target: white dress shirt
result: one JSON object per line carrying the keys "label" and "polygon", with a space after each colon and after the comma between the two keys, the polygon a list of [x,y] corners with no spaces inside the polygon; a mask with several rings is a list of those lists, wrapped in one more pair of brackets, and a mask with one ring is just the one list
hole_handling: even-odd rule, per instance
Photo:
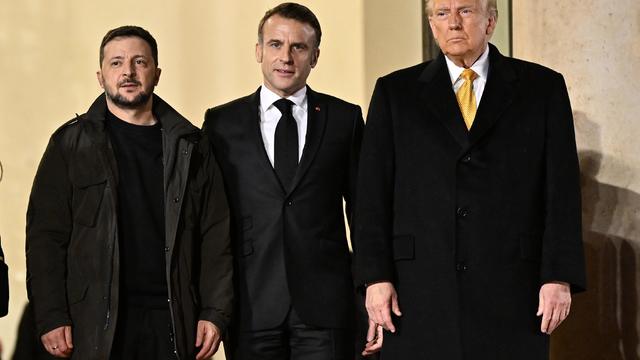
{"label": "white dress shirt", "polygon": [[[277,107],[273,105],[275,101],[279,100],[281,97],[270,90],[263,84],[260,91],[260,128],[266,152],[273,167],[274,164],[274,145],[276,127],[282,114]],[[298,154],[298,161],[301,158],[305,143],[307,128],[307,87],[305,86],[286,99],[293,101],[292,114],[297,124],[299,149]]]}
{"label": "white dress shirt", "polygon": [[[479,105],[486,84],[489,67],[489,60],[488,56],[489,52],[489,47],[488,45],[483,53],[474,64],[472,64],[471,68],[478,76],[473,82],[473,90],[476,100],[476,110]],[[465,68],[458,66],[446,56],[445,57],[453,88],[455,94],[465,81],[460,76]]]}

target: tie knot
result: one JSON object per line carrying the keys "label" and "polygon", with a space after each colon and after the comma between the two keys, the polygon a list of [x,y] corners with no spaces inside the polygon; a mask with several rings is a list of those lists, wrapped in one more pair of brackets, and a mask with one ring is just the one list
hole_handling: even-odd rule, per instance
{"label": "tie knot", "polygon": [[282,115],[288,115],[292,114],[292,107],[294,104],[292,101],[284,98],[281,98],[273,103],[274,106],[280,111]]}
{"label": "tie knot", "polygon": [[477,78],[477,74],[471,69],[469,68],[465,68],[467,69],[464,69],[461,75],[461,76],[464,80],[468,80],[472,81],[476,79]]}

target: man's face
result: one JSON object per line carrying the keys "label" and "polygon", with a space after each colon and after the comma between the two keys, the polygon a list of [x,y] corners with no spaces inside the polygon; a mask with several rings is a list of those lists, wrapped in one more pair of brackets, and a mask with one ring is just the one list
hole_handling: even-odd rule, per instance
{"label": "man's face", "polygon": [[488,14],[481,0],[432,0],[432,11],[429,17],[429,23],[435,38],[443,53],[459,66],[471,66],[483,52],[495,28],[496,19]]}
{"label": "man's face", "polygon": [[101,66],[101,70],[97,72],[97,77],[101,87],[106,91],[107,101],[120,108],[127,109],[133,109],[142,107],[147,104],[159,79],[161,70],[156,65],[152,55],[150,47],[147,42],[138,37],[117,37],[107,43],[103,50],[104,56]]}
{"label": "man's face", "polygon": [[275,14],[265,22],[263,28],[263,42],[256,44],[256,59],[261,65],[265,86],[275,93],[283,97],[291,95],[306,85],[306,81],[312,68],[316,65],[319,55],[319,50],[315,44],[315,32],[311,26],[292,19],[287,19]]}

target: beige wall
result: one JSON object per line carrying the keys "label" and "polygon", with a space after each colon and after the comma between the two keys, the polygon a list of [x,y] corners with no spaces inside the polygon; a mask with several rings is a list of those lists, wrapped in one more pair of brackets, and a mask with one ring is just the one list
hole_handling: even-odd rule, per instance
{"label": "beige wall", "polygon": [[[147,28],[159,42],[159,63],[164,72],[156,92],[199,126],[206,108],[252,92],[260,85],[261,75],[254,58],[257,24],[265,10],[276,5],[278,1],[247,0],[243,1],[195,0],[188,3],[158,0],[96,2],[79,0],[52,1],[22,0],[0,2],[0,67],[3,71],[0,88],[0,160],[4,168],[4,178],[0,184],[0,233],[10,269],[11,302],[9,316],[0,320],[0,336],[6,357],[12,353],[17,323],[26,300],[24,250],[25,213],[30,186],[38,163],[51,133],[76,113],[83,113],[100,92],[95,76],[98,65],[98,49],[101,38],[108,29],[125,24],[136,24]],[[324,0],[300,2],[309,6],[317,15],[323,28],[320,62],[310,76],[309,83],[316,90],[329,93],[366,107],[372,80],[392,69],[407,66],[420,61],[420,27],[419,0],[412,7],[390,0]],[[365,55],[379,60],[365,62]]]}
{"label": "beige wall", "polygon": [[596,0],[564,0],[553,4],[542,1],[514,1],[514,56],[544,64],[564,74],[568,86],[573,108],[582,172],[583,196],[583,229],[588,272],[589,292],[576,296],[571,317],[560,329],[552,342],[552,351],[555,359],[636,359],[640,357],[638,332],[640,225],[640,125],[638,118],[640,112],[640,2],[635,0],[602,1]]}

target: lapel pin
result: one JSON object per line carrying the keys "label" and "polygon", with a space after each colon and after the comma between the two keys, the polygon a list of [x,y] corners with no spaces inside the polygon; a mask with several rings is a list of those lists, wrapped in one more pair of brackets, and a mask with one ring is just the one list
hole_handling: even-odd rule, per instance
{"label": "lapel pin", "polygon": [[318,106],[316,106],[315,109],[315,111],[320,111],[320,107]]}

